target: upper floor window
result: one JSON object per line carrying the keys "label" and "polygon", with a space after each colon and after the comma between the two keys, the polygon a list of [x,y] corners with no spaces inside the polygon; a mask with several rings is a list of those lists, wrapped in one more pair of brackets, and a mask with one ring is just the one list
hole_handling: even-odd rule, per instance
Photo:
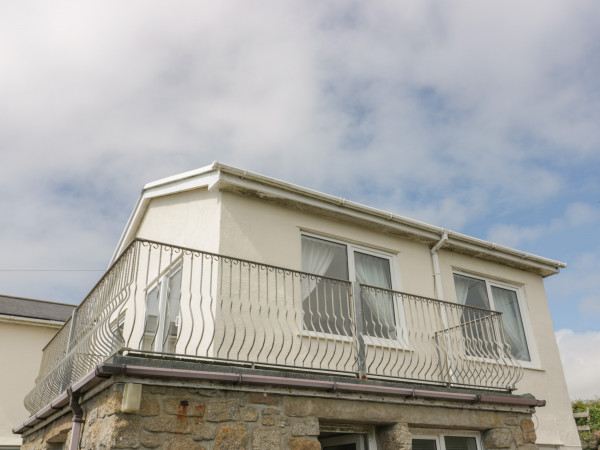
{"label": "upper floor window", "polygon": [[142,349],[145,350],[171,353],[175,351],[175,347],[179,326],[179,306],[181,294],[181,281],[182,275],[181,264],[164,275],[160,277],[158,281],[147,290],[146,297],[146,301],[145,322]]}
{"label": "upper floor window", "polygon": [[491,280],[455,273],[454,280],[458,304],[494,310],[501,312],[505,338],[510,347],[511,354],[517,359],[523,361],[532,361],[531,352],[523,317],[525,306],[517,289]]}
{"label": "upper floor window", "polygon": [[[361,284],[387,289],[392,289],[391,257],[374,251],[350,244],[335,242],[310,236],[303,235],[301,240],[302,250],[302,271],[325,277],[357,282]],[[304,327],[310,331],[349,336],[351,332],[351,312],[353,308],[348,285],[342,286],[326,279],[307,279],[303,287]],[[363,309],[364,331],[365,335],[389,339],[396,339],[396,312],[391,295],[373,296],[363,292],[361,300]]]}

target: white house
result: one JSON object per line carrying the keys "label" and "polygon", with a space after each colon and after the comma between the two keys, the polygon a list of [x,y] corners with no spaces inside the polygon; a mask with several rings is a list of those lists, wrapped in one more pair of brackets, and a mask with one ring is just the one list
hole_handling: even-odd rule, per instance
{"label": "white house", "polygon": [[[318,397],[326,400],[319,408],[303,405],[320,427],[306,438],[310,445],[351,445],[343,448],[400,448],[387,445],[389,424],[400,424],[405,448],[527,448],[533,439],[538,448],[580,448],[544,290],[543,278],[558,273],[564,264],[218,163],[203,168],[146,184],[116,248],[109,270],[46,349],[38,384],[25,401],[33,416],[16,429],[33,445],[50,433],[49,405],[69,415],[67,392],[82,391],[109,378],[138,376],[208,380],[210,371],[182,372],[177,364],[204,364],[197,367],[241,367],[243,372],[216,377],[222,382],[230,376],[242,386],[262,384],[279,396],[291,395],[293,391],[279,392],[274,385],[309,389],[292,395],[299,398]],[[294,418],[298,408],[281,407],[288,416],[276,438],[295,449]],[[369,416],[353,415],[347,409],[334,409],[344,389],[352,402],[369,401]],[[268,428],[232,418],[250,448]],[[89,442],[92,424],[80,427],[70,435],[74,442]],[[167,443],[169,430],[152,430],[154,437]],[[170,369],[149,367],[170,360]],[[405,409],[390,413],[383,404]],[[145,369],[122,369],[140,363]],[[89,397],[88,415],[96,400]],[[316,384],[300,381],[308,375]]]}
{"label": "white house", "polygon": [[27,411],[23,405],[23,398],[34,386],[42,358],[42,350],[46,344],[70,316],[75,306],[65,304],[8,296],[0,296],[0,359],[4,366],[0,379],[0,449],[6,450],[19,448],[21,444],[21,438],[13,434],[11,430],[18,421],[25,417]]}

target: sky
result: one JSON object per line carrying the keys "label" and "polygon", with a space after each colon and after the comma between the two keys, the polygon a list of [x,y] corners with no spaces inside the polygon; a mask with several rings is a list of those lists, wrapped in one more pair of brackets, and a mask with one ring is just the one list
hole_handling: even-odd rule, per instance
{"label": "sky", "polygon": [[464,1],[341,1],[313,2],[298,0],[218,1],[39,2],[0,2],[0,212],[0,293],[78,304],[103,273],[144,183],[219,161],[569,264],[560,274],[544,280],[571,398],[600,397],[600,383],[587,374],[600,370],[600,26],[600,2],[543,0],[490,2]]}

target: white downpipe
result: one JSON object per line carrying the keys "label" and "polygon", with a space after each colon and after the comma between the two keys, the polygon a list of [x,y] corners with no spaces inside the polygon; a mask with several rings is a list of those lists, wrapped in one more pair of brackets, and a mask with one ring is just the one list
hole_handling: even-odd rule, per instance
{"label": "white downpipe", "polygon": [[[444,300],[444,298],[438,254],[438,250],[444,245],[448,238],[448,233],[443,230],[441,238],[431,249],[432,262],[434,274],[434,279],[436,294],[436,298],[439,300]],[[447,351],[446,355],[448,359],[449,368],[450,382],[456,381],[454,373],[455,369],[455,364],[451,352],[451,348],[452,348],[449,336],[446,334],[446,339]],[[446,310],[442,307],[440,311],[443,325],[445,329],[449,328]]]}
{"label": "white downpipe", "polygon": [[440,268],[439,264],[438,251],[444,244],[448,238],[448,233],[444,230],[441,239],[431,248],[432,262],[433,266],[435,287],[436,293],[436,298],[439,300],[444,300],[443,288],[442,285]]}

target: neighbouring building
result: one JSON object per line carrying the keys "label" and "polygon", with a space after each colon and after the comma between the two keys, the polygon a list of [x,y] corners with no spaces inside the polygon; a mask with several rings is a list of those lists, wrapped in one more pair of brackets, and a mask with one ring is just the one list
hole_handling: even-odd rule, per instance
{"label": "neighbouring building", "polygon": [[580,448],[543,285],[543,278],[558,273],[563,264],[215,162],[208,167],[146,184],[118,244],[109,269],[46,348],[36,387],[24,399],[31,416],[14,430],[24,437],[24,449],[57,448],[284,449],[359,449],[478,450],[486,449]]}
{"label": "neighbouring building", "polygon": [[12,427],[29,413],[23,405],[23,398],[34,386],[42,358],[42,350],[69,317],[74,309],[73,305],[0,295],[0,357],[3,367],[0,377],[0,450],[17,449],[21,446],[21,437],[12,433]]}

